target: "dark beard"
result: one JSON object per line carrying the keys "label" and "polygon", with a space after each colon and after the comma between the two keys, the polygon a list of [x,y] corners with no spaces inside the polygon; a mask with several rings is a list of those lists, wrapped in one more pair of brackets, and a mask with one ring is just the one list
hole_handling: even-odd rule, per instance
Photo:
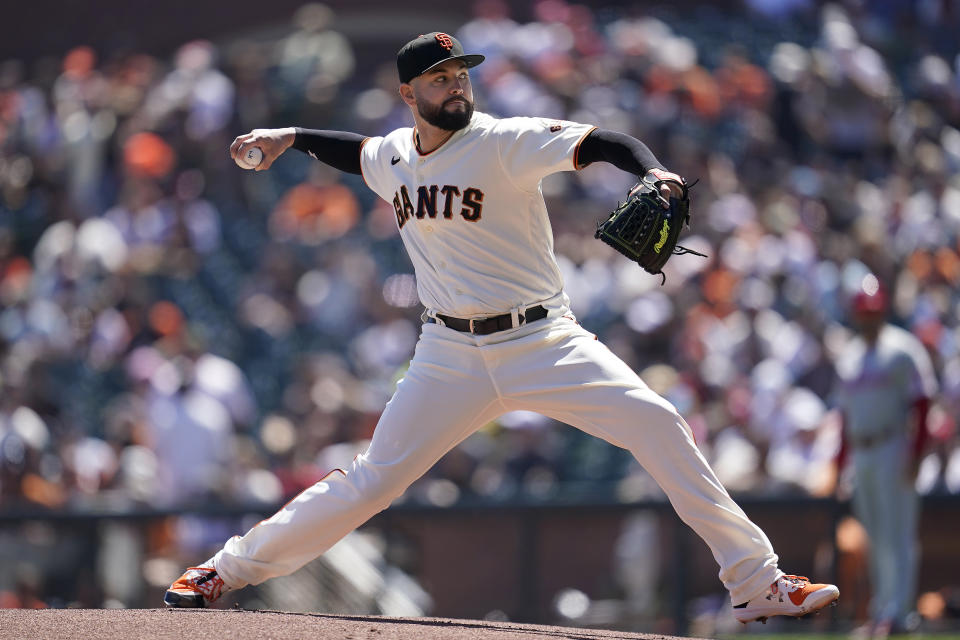
{"label": "dark beard", "polygon": [[458,99],[454,98],[436,107],[419,102],[417,104],[418,114],[428,123],[438,128],[449,131],[456,131],[462,129],[468,125],[472,118],[474,110],[473,104],[464,99],[466,109],[462,111],[449,112],[444,109],[445,105]]}

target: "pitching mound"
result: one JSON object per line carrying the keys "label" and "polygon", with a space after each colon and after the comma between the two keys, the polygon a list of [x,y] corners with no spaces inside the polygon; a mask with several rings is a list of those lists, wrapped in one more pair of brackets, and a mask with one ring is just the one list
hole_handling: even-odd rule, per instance
{"label": "pitching mound", "polygon": [[370,616],[347,616],[320,614],[300,614],[269,611],[221,610],[117,610],[70,609],[66,610],[0,610],[0,640],[29,638],[73,640],[79,638],[95,640],[103,638],[131,640],[139,639],[204,640],[226,638],[240,640],[280,640],[310,638],[367,640],[513,640],[560,639],[583,640],[617,639],[660,640],[668,636],[511,623],[431,618],[393,618]]}

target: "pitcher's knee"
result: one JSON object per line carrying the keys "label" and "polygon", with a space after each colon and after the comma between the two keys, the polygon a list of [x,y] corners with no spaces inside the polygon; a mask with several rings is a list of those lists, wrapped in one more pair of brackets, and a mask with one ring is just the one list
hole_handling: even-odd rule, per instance
{"label": "pitcher's knee", "polygon": [[675,432],[693,435],[689,427],[675,406],[663,397],[650,390],[645,390],[641,395],[631,396],[632,404],[628,409],[628,413],[633,421],[638,422],[646,431]]}
{"label": "pitcher's knee", "polygon": [[388,507],[392,501],[401,495],[410,482],[403,480],[393,467],[377,465],[368,462],[359,456],[343,477],[343,481],[349,484],[358,500],[379,511]]}
{"label": "pitcher's knee", "polygon": [[628,393],[628,396],[632,402],[629,409],[632,415],[637,416],[641,416],[645,419],[655,421],[675,421],[680,417],[678,411],[675,406],[663,397],[651,390],[647,389],[641,391]]}

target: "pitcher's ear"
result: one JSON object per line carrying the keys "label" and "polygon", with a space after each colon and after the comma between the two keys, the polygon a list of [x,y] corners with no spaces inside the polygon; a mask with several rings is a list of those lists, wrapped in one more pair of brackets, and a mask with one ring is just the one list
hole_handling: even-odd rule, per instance
{"label": "pitcher's ear", "polygon": [[416,103],[416,99],[411,85],[407,83],[402,83],[399,88],[399,94],[404,102],[412,107]]}

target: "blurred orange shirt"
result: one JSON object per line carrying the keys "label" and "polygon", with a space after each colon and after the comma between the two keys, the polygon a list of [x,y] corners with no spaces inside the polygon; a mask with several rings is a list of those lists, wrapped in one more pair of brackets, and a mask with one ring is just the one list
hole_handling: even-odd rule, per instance
{"label": "blurred orange shirt", "polygon": [[342,236],[357,224],[360,214],[359,203],[351,190],[344,185],[336,184],[320,186],[309,183],[302,183],[289,190],[276,206],[272,215],[272,223],[285,235],[299,235],[307,237],[333,238]]}

